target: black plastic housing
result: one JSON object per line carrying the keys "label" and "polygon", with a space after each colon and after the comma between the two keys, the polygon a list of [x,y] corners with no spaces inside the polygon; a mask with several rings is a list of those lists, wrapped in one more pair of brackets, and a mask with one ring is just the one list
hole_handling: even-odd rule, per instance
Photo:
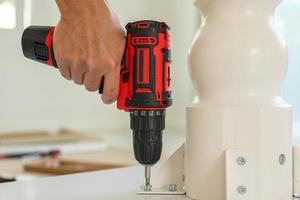
{"label": "black plastic housing", "polygon": [[32,60],[46,64],[49,64],[49,60],[51,60],[52,66],[56,68],[57,68],[57,64],[56,63],[52,46],[52,40],[49,45],[51,46],[47,46],[46,41],[49,37],[49,39],[53,40],[52,39],[53,35],[49,35],[49,33],[53,33],[54,27],[48,26],[31,26],[27,28],[26,28],[23,33],[21,43],[24,56]]}

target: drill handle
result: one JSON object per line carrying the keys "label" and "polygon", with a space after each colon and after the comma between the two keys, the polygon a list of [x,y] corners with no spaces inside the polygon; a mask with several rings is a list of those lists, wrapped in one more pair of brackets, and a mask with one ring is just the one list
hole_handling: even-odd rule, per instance
{"label": "drill handle", "polygon": [[[55,58],[55,55],[53,49],[53,36],[55,28],[56,27],[44,26],[30,26],[24,30],[22,37],[22,48],[24,56],[30,59],[41,63],[46,64],[55,68],[58,68]],[[99,93],[102,94],[103,93],[104,83],[104,78],[102,78],[101,84],[99,89]]]}

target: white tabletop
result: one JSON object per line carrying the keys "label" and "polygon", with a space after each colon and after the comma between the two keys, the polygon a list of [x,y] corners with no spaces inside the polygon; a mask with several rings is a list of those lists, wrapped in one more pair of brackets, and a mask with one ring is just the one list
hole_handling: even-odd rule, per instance
{"label": "white tabletop", "polygon": [[185,196],[140,196],[135,193],[140,186],[143,180],[144,170],[141,166],[137,168],[127,168],[104,171],[84,173],[79,174],[37,179],[28,181],[22,181],[11,183],[0,184],[0,199],[7,200],[105,200],[179,200],[186,200]]}

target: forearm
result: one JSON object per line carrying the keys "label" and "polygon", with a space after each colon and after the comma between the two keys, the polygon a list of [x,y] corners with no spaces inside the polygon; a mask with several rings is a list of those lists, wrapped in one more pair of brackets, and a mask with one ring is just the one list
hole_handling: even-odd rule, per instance
{"label": "forearm", "polygon": [[60,11],[62,19],[72,19],[75,17],[82,17],[87,19],[90,17],[101,14],[101,15],[105,15],[109,14],[108,4],[106,0],[56,0],[57,5]]}

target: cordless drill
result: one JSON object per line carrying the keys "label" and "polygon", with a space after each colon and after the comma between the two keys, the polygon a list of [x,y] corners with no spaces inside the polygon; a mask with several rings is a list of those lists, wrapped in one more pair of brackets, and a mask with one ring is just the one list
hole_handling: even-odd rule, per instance
{"label": "cordless drill", "polygon": [[[172,104],[171,93],[170,80],[171,49],[170,51],[170,28],[166,23],[146,20],[144,21],[139,21],[127,24],[126,28],[127,32],[127,42],[122,62],[120,75],[119,96],[117,102],[118,109],[126,111],[130,113],[130,125],[133,132],[133,144],[135,157],[138,162],[145,166],[146,187],[150,187],[151,166],[158,162],[161,156],[162,148],[162,133],[165,128],[165,119],[166,113],[165,109]],[[25,57],[57,68],[55,57],[53,50],[53,34],[56,27],[36,26],[30,26],[24,32],[22,38],[22,48]],[[104,81],[102,81],[99,91],[102,93]]]}

